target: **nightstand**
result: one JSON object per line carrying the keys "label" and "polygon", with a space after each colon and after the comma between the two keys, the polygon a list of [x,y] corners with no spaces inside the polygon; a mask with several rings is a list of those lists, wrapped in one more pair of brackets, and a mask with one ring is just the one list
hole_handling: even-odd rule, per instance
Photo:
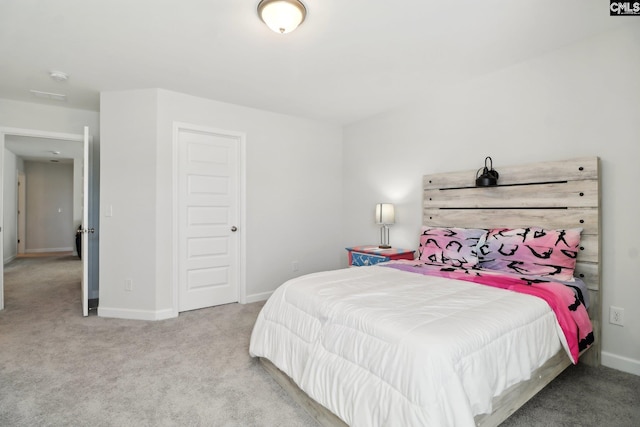
{"label": "nightstand", "polygon": [[403,249],[399,248],[382,249],[375,245],[365,245],[363,246],[355,246],[345,248],[348,252],[349,266],[367,266],[391,260],[405,259],[412,260],[414,259],[414,250]]}

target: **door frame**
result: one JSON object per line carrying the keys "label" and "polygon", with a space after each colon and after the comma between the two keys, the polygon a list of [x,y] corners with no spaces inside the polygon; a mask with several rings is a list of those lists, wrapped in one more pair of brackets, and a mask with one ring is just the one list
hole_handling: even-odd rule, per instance
{"label": "door frame", "polygon": [[[3,226],[4,214],[4,162],[5,140],[7,135],[30,137],[42,138],[46,139],[74,141],[82,144],[84,140],[84,135],[44,131],[31,129],[4,127],[0,127],[0,226]],[[0,265],[0,310],[4,309],[4,264]],[[0,260],[5,259],[3,258],[4,242],[4,230],[0,230],[0,237],[2,241],[0,245]]]}
{"label": "door frame", "polygon": [[191,131],[215,134],[237,138],[239,143],[238,152],[238,170],[237,174],[238,184],[238,209],[239,221],[237,234],[238,242],[238,263],[237,267],[238,287],[238,303],[246,304],[246,191],[246,133],[181,122],[173,122],[172,151],[172,235],[171,239],[172,245],[172,278],[173,282],[172,297],[173,314],[176,318],[179,314],[179,280],[180,276],[179,265],[179,240],[180,236],[178,223],[179,215],[179,135],[181,131]]}
{"label": "door frame", "polygon": [[18,240],[17,249],[17,255],[25,254],[26,228],[26,177],[23,171],[18,171],[17,175],[18,191],[17,189],[18,201],[17,206],[18,210],[17,219],[17,236]]}

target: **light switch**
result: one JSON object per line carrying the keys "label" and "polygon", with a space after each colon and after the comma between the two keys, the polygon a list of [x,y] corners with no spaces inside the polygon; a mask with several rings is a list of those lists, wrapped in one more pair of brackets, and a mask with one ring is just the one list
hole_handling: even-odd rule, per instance
{"label": "light switch", "polygon": [[113,215],[113,209],[112,205],[108,205],[105,211],[105,216],[108,217],[112,217]]}

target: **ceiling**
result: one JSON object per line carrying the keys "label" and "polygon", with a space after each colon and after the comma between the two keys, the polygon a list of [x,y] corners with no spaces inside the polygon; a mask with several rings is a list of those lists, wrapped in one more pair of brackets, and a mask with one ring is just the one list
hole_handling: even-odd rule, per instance
{"label": "ceiling", "polygon": [[[100,92],[148,88],[161,88],[216,100],[345,125],[409,103],[440,87],[501,69],[623,25],[637,25],[633,18],[609,17],[607,3],[601,0],[459,0],[455,2],[428,0],[407,0],[403,2],[376,0],[303,0],[309,12],[304,23],[293,33],[282,35],[270,31],[256,15],[257,0],[114,0],[104,1],[68,0],[4,0],[0,1],[0,98],[43,103],[98,111]],[[31,89],[67,95],[63,102],[33,97]],[[56,82],[48,76],[53,69],[69,74],[68,82]]]}
{"label": "ceiling", "polygon": [[7,134],[5,137],[5,148],[27,161],[54,161],[60,163],[72,163],[74,158],[81,160],[83,157],[83,143],[79,141],[62,140],[54,139],[24,136]]}

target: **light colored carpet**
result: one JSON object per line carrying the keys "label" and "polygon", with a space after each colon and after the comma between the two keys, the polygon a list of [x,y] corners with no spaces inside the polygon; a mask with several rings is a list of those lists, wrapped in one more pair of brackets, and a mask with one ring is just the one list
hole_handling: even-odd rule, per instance
{"label": "light colored carpet", "polygon": [[0,313],[0,426],[316,426],[315,421],[293,402],[248,353],[249,336],[261,303],[242,305],[234,304],[184,313],[175,319],[153,322],[98,318],[95,314],[83,319],[80,304],[80,263],[75,256],[16,259],[5,267],[5,311]]}
{"label": "light colored carpet", "polygon": [[[5,266],[5,310],[0,313],[0,426],[316,426],[315,422],[271,379],[258,362],[248,356],[248,343],[253,324],[263,303],[229,305],[183,313],[178,318],[157,322],[133,321],[81,316],[79,282],[81,263],[73,256],[51,256],[39,259],[20,258]],[[640,425],[640,377],[603,367],[597,368],[580,365],[570,368],[504,423],[503,427],[546,426],[593,426],[630,427]]]}

